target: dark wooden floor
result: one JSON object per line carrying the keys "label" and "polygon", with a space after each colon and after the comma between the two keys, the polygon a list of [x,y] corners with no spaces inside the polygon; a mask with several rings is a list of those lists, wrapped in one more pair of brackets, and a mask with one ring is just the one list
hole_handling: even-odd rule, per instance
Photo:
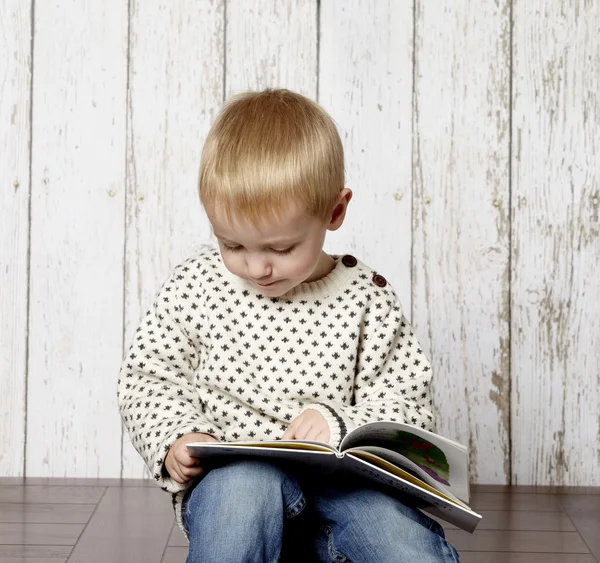
{"label": "dark wooden floor", "polygon": [[[90,480],[76,479],[26,479],[0,478],[0,563],[101,563],[184,563],[187,552],[185,540],[174,524],[169,496],[147,481]],[[478,486],[472,488],[472,507],[484,515],[476,533],[471,535],[446,525],[447,536],[459,551],[462,563],[596,563],[600,562],[600,488],[550,488]]]}

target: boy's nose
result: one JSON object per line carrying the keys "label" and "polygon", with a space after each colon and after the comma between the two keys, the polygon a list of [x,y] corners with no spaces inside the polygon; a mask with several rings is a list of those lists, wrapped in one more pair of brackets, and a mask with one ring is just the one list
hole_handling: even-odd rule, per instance
{"label": "boy's nose", "polygon": [[257,255],[248,257],[247,267],[249,275],[252,279],[257,280],[270,276],[271,272],[271,267],[269,261],[263,256]]}

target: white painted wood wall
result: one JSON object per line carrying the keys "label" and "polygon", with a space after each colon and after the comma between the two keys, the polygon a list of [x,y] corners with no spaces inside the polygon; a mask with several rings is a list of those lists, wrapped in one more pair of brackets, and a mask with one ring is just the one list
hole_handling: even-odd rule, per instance
{"label": "white painted wood wall", "polygon": [[0,475],[134,477],[145,475],[141,461],[122,432],[116,405],[116,380],[120,359],[143,312],[174,265],[210,240],[208,226],[196,197],[196,177],[203,138],[225,97],[236,91],[282,85],[319,100],[337,122],[346,148],[348,183],[356,193],[345,228],[327,241],[330,252],[354,253],[392,280],[435,366],[439,431],[471,446],[473,481],[481,483],[600,485],[600,33],[600,2],[579,0],[503,0],[480,2],[473,0],[195,0],[107,0],[103,2],[0,0]]}

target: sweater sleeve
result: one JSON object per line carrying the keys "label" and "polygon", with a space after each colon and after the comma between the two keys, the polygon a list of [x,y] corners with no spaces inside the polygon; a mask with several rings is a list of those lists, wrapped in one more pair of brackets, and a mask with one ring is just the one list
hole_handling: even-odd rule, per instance
{"label": "sweater sleeve", "polygon": [[331,430],[331,444],[337,447],[346,434],[359,425],[369,422],[385,420],[403,422],[415,425],[430,431],[434,429],[434,422],[430,384],[432,375],[430,363],[423,353],[410,325],[402,313],[401,305],[397,301],[391,307],[386,315],[375,319],[374,327],[370,329],[371,319],[367,322],[359,344],[354,385],[354,400],[352,405],[327,404],[323,403],[312,404],[305,407],[318,410],[328,422]]}
{"label": "sweater sleeve", "polygon": [[169,477],[167,472],[163,470],[164,460],[171,445],[182,435],[195,432],[219,435],[218,429],[207,421],[193,383],[194,373],[199,364],[199,353],[186,334],[177,315],[177,283],[182,277],[183,265],[176,270],[160,291],[152,307],[145,315],[134,336],[133,341],[121,365],[117,392],[119,409],[123,422],[131,437],[131,442],[142,457],[156,480],[163,489],[173,493],[187,488]]}

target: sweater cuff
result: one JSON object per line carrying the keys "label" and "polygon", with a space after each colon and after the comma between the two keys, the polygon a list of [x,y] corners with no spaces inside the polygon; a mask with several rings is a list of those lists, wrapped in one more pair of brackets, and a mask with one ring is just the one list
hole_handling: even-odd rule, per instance
{"label": "sweater cuff", "polygon": [[158,485],[164,490],[171,493],[177,493],[187,489],[190,483],[181,484],[172,479],[166,469],[164,464],[169,450],[176,440],[184,435],[192,433],[203,433],[212,435],[218,437],[218,432],[216,428],[208,424],[199,424],[195,422],[182,427],[177,428],[172,434],[168,435],[162,443],[151,466],[149,463],[149,468]]}
{"label": "sweater cuff", "polygon": [[342,413],[330,405],[323,403],[311,403],[305,407],[302,412],[312,409],[317,411],[324,417],[328,424],[330,429],[330,437],[329,444],[335,448],[339,448],[341,442],[348,432],[351,431],[354,425],[351,421],[344,417]]}

